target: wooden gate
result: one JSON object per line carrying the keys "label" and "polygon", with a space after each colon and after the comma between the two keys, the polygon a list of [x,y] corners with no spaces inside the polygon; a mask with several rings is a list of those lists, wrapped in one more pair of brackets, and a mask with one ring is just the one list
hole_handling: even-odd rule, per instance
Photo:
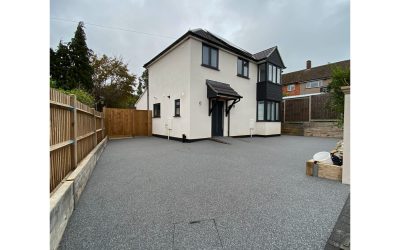
{"label": "wooden gate", "polygon": [[104,108],[103,110],[105,117],[105,121],[106,131],[109,138],[133,137],[134,136],[152,136],[152,129],[151,122],[152,120],[151,111],[144,110],[126,109],[108,108]]}

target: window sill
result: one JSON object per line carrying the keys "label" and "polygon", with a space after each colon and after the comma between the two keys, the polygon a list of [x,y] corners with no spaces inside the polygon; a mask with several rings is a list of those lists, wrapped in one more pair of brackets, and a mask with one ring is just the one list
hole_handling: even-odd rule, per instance
{"label": "window sill", "polygon": [[205,64],[201,64],[201,66],[211,69],[219,71],[220,70],[216,67],[213,67]]}
{"label": "window sill", "polygon": [[273,121],[265,120],[256,120],[256,122],[283,122],[280,120]]}
{"label": "window sill", "polygon": [[162,118],[159,116],[154,116],[151,118]]}
{"label": "window sill", "polygon": [[178,118],[182,116],[178,115],[175,115],[172,117],[177,117]]}
{"label": "window sill", "polygon": [[250,78],[239,74],[236,75],[239,77],[244,78],[250,80]]}

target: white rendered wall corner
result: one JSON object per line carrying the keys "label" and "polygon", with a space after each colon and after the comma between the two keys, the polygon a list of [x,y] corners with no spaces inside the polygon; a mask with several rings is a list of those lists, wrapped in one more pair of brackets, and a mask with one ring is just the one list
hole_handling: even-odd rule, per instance
{"label": "white rendered wall corner", "polygon": [[[190,65],[190,45],[189,40],[185,40],[175,48],[160,58],[158,60],[148,67],[149,75],[149,109],[153,111],[153,104],[160,103],[160,118],[152,118],[152,133],[154,134],[168,136],[168,134],[173,137],[181,138],[183,134],[188,134],[189,130],[190,106],[189,97]],[[175,100],[180,99],[180,117],[175,117]]]}

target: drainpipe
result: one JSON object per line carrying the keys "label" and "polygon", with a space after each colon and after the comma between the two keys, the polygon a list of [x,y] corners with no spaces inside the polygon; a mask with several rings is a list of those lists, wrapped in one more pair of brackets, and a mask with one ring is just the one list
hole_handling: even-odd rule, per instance
{"label": "drainpipe", "polygon": [[147,93],[146,92],[147,98],[147,111],[149,111],[149,75],[148,75],[146,87],[146,91]]}
{"label": "drainpipe", "polygon": [[228,114],[228,137],[230,137],[230,111]]}

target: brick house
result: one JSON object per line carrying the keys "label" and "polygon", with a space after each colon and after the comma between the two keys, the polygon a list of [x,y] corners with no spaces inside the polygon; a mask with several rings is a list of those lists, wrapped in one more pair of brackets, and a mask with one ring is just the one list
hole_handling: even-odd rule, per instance
{"label": "brick house", "polygon": [[350,60],[346,60],[319,66],[315,67],[311,67],[311,62],[309,59],[306,63],[306,69],[288,73],[282,75],[282,92],[284,96],[293,96],[309,94],[313,94],[317,93],[324,92],[326,88],[332,80],[332,67],[350,68]]}

